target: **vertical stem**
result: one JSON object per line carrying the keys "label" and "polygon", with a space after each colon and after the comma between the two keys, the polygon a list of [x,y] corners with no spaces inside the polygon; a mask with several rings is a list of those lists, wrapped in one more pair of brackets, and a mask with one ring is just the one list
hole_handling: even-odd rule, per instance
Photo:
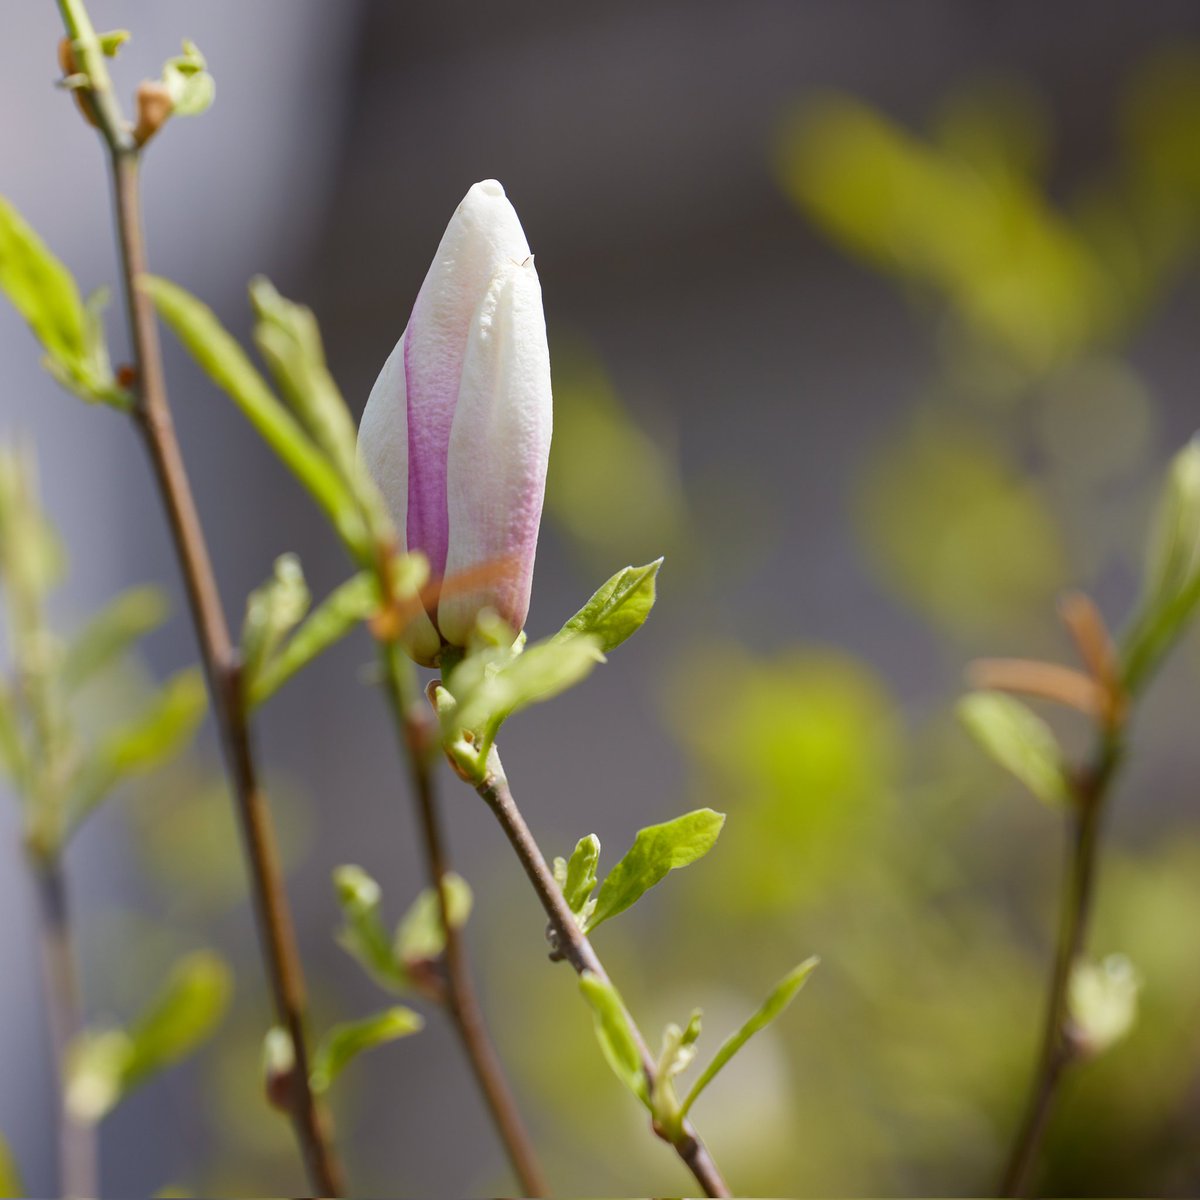
{"label": "vertical stem", "polygon": [[[589,940],[579,927],[533,835],[516,805],[496,751],[492,750],[487,774],[475,788],[495,815],[527,875],[549,919],[557,954],[566,959],[579,974],[587,971],[608,982],[609,977]],[[709,1197],[728,1197],[731,1193],[714,1160],[690,1121],[684,1121],[679,1139],[670,1143]],[[648,1086],[653,1093],[656,1076],[656,1065],[637,1026],[631,1022],[631,1030],[637,1044]]]}
{"label": "vertical stem", "polygon": [[79,1199],[98,1196],[98,1155],[95,1125],[73,1115],[66,1104],[67,1049],[85,1027],[77,972],[71,945],[65,887],[59,860],[55,855],[34,859],[34,873],[38,896],[43,988],[57,1082],[59,1185],[62,1196]]}
{"label": "vertical stem", "polygon": [[1106,795],[1118,761],[1118,746],[1111,736],[1105,738],[1094,765],[1076,782],[1072,836],[1068,851],[1067,879],[1062,900],[1059,937],[1052,970],[1039,1060],[1025,1111],[1014,1142],[999,1193],[1007,1197],[1027,1195],[1036,1162],[1065,1070],[1073,1063],[1079,1050],[1071,1035],[1069,1007],[1070,978],[1083,952],[1094,892],[1101,820]]}
{"label": "vertical stem", "polygon": [[395,642],[381,646],[386,686],[397,724],[402,733],[411,773],[430,884],[436,890],[445,937],[446,1003],[457,1033],[524,1196],[541,1197],[549,1190],[534,1148],[488,1032],[472,979],[462,931],[450,921],[446,880],[449,867],[434,788],[431,753],[435,747],[424,706],[412,683],[411,667],[397,657],[402,653]]}
{"label": "vertical stem", "polygon": [[291,1115],[313,1188],[321,1195],[337,1195],[343,1190],[342,1172],[333,1147],[328,1122],[309,1086],[306,1004],[304,982],[270,812],[258,779],[244,708],[237,655],[230,637],[207,547],[174,430],[166,392],[156,320],[151,299],[136,286],[147,267],[141,222],[138,159],[135,150],[113,149],[112,160],[123,286],[128,307],[138,385],[137,423],[151,461],[187,591],[235,799],[252,885],[251,890],[278,1022],[289,1031],[295,1054]]}

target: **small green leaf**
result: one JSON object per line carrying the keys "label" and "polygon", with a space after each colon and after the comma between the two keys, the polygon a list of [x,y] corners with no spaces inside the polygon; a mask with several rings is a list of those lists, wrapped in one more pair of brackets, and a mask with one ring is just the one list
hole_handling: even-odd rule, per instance
{"label": "small green leaf", "polygon": [[[397,927],[394,943],[395,956],[403,965],[435,960],[445,948],[445,934],[441,918],[440,901],[433,887],[421,891]],[[472,891],[466,881],[456,873],[450,872],[444,876],[449,920],[452,928],[461,928],[467,922],[473,903]]]}
{"label": "small green leaf", "polygon": [[111,58],[115,57],[122,46],[132,38],[129,30],[118,29],[97,34],[97,40],[104,55]]}
{"label": "small green leaf", "polygon": [[560,885],[569,908],[578,916],[583,916],[597,882],[597,869],[601,847],[596,835],[590,834],[578,841],[569,861],[564,862]]}
{"label": "small green leaf", "polygon": [[86,353],[85,312],[81,295],[72,274],[50,250],[7,199],[0,197],[0,286],[50,355],[64,364],[77,364]]}
{"label": "small green leaf", "polygon": [[1151,529],[1144,585],[1137,616],[1122,641],[1123,684],[1132,693],[1140,689],[1151,676],[1200,608],[1200,434],[1172,460]]}
{"label": "small green leaf", "polygon": [[588,634],[597,637],[602,652],[608,653],[636,632],[646,620],[655,602],[656,594],[656,577],[664,559],[660,558],[642,567],[628,566],[615,574],[597,590],[581,610],[566,622],[558,636],[563,638],[578,634]]}
{"label": "small green leaf", "polygon": [[63,684],[70,690],[77,690],[129,651],[137,641],[157,628],[165,621],[168,611],[167,599],[161,589],[153,586],[131,588],[120,594],[88,622],[82,631],[70,643],[63,666]]}
{"label": "small green leaf", "polygon": [[193,1053],[210,1035],[225,1014],[233,991],[233,974],[223,959],[209,951],[196,951],[177,962],[159,997],[128,1032],[132,1051],[124,1073],[123,1090],[128,1090]]}
{"label": "small green leaf", "polygon": [[582,680],[603,657],[597,639],[589,635],[581,635],[566,640],[546,639],[526,648],[523,652],[498,650],[491,646],[469,655],[449,675],[446,686],[456,701],[452,714],[453,727],[445,731],[448,741],[465,729],[480,735],[480,752],[484,756],[501,723],[514,713],[532,704],[552,698]]}
{"label": "small green leaf", "polygon": [[21,1197],[26,1194],[16,1159],[6,1139],[0,1134],[0,1198],[14,1198]]}
{"label": "small green leaf", "polygon": [[182,116],[197,115],[205,111],[212,103],[215,96],[215,80],[206,70],[206,61],[194,43],[185,39],[182,44],[183,54],[167,61],[163,68],[162,78],[171,97],[173,114]]}
{"label": "small green leaf", "polygon": [[1049,726],[1025,704],[1014,697],[998,692],[980,691],[969,694],[958,703],[958,715],[965,728],[992,759],[1022,782],[1034,795],[1048,804],[1061,805],[1069,803],[1070,785],[1065,773],[1057,740]]}
{"label": "small green leaf", "polygon": [[333,872],[334,885],[345,922],[337,936],[338,944],[358,961],[379,986],[394,993],[401,993],[409,988],[411,981],[398,960],[380,914],[382,895],[378,884],[363,868],[353,865],[343,865]]}
{"label": "small green leaf", "polygon": [[819,962],[819,958],[811,957],[796,967],[777,984],[757,1011],[733,1034],[724,1042],[690,1090],[681,1107],[680,1120],[684,1119],[695,1101],[716,1076],[753,1036],[777,1018],[788,1006],[807,981]]}
{"label": "small green leaf", "polygon": [[170,678],[143,712],[130,723],[105,735],[94,748],[82,767],[71,805],[69,824],[74,829],[125,777],[148,772],[176,755],[195,733],[206,712],[207,695],[201,669],[193,667],[179,672]]}
{"label": "small green leaf", "polygon": [[224,961],[211,952],[198,951],[178,962],[160,995],[130,1030],[88,1030],[75,1039],[68,1050],[65,1085],[67,1106],[77,1120],[93,1124],[111,1111],[134,1087],[188,1056],[209,1036],[226,1011],[233,986],[232,973]]}
{"label": "small green leaf", "polygon": [[258,433],[325,511],[347,544],[363,554],[368,550],[358,509],[339,475],[281,402],[276,398],[235,339],[224,328],[210,309],[177,285],[159,277],[142,276],[138,284],[152,296],[160,315],[215,384],[228,394]]}
{"label": "small green leaf", "polygon": [[618,1078],[647,1108],[651,1107],[648,1084],[637,1041],[632,1030],[630,1018],[618,993],[610,982],[589,971],[584,971],[580,976],[579,983],[582,994],[592,1009],[596,1036],[606,1060]]}
{"label": "small green leaf", "polygon": [[695,1044],[699,1036],[701,1027],[701,1011],[697,1009],[692,1012],[687,1025],[682,1028],[673,1023],[668,1024],[664,1031],[651,1097],[654,1117],[670,1141],[677,1141],[682,1135],[682,1110],[674,1085],[675,1078],[690,1065],[696,1054]]}
{"label": "small green leaf", "polygon": [[247,683],[247,703],[253,711],[310,662],[333,645],[376,611],[379,605],[377,582],[373,572],[362,572],[341,585],[321,603],[281,649],[265,662]]}
{"label": "small green leaf", "polygon": [[274,656],[281,643],[307,613],[311,599],[298,556],[285,553],[276,559],[272,578],[251,593],[248,598],[241,639],[242,653],[243,686],[252,691],[256,680],[263,668]]}
{"label": "small green leaf", "polygon": [[319,1094],[325,1092],[347,1064],[356,1056],[367,1050],[412,1034],[423,1028],[423,1020],[418,1014],[404,1007],[394,1007],[363,1019],[334,1026],[325,1036],[316,1050],[310,1082],[313,1091]]}
{"label": "small green leaf", "polygon": [[1124,955],[1110,955],[1098,964],[1085,962],[1077,963],[1072,972],[1069,988],[1069,1010],[1076,1034],[1089,1054],[1099,1054],[1123,1039],[1135,1026],[1142,979],[1132,964]]}
{"label": "small green leaf", "polygon": [[633,846],[608,874],[597,895],[595,910],[587,926],[589,932],[606,920],[629,908],[648,890],[659,882],[672,870],[687,866],[707,853],[716,842],[725,821],[725,814],[704,807],[667,822],[642,829],[637,835]]}
{"label": "small green leaf", "polygon": [[42,364],[63,387],[89,402],[102,401],[127,409],[133,398],[113,380],[98,313],[104,302],[103,292],[85,304],[73,276],[6,199],[0,196],[0,286],[41,343],[47,356]]}
{"label": "small green leaf", "polygon": [[66,1108],[78,1122],[93,1125],[114,1109],[123,1097],[125,1073],[133,1055],[132,1042],[123,1030],[85,1030],[71,1042],[66,1058],[64,1091]]}

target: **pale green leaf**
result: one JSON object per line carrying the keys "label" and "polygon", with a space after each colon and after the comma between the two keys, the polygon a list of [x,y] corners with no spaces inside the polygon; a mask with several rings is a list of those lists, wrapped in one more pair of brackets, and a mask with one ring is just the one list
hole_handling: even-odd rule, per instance
{"label": "pale green leaf", "polygon": [[990,757],[1024,784],[1036,796],[1052,806],[1068,803],[1070,790],[1057,741],[1050,727],[1022,701],[1003,693],[988,691],[970,693],[958,703],[958,716],[967,730]]}
{"label": "pale green leaf", "polygon": [[681,1107],[680,1120],[685,1117],[698,1097],[717,1075],[751,1038],[778,1017],[788,1006],[807,981],[820,960],[814,956],[797,966],[777,984],[757,1011],[733,1034],[720,1047],[712,1060],[693,1084]]}
{"label": "pale green leaf", "polygon": [[[434,960],[442,953],[445,945],[445,933],[442,922],[440,901],[434,889],[430,887],[421,891],[397,927],[394,943],[395,957],[403,964],[412,964]],[[450,872],[444,876],[449,921],[453,929],[461,928],[467,922],[473,903],[472,891],[466,881],[456,873]]]}
{"label": "pale green leaf", "polygon": [[366,545],[361,519],[354,502],[341,478],[284,405],[277,399],[235,339],[224,328],[210,309],[177,285],[159,277],[143,276],[138,284],[151,295],[162,318],[217,386],[227,393],[264,440],[324,510],[349,546],[363,551]]}
{"label": "pale green leaf", "polygon": [[252,592],[248,598],[241,639],[243,686],[251,693],[262,669],[273,657],[281,643],[307,613],[311,599],[298,556],[284,553],[275,560],[272,578]]}
{"label": "pale green leaf", "polygon": [[533,645],[501,662],[497,662],[494,649],[487,649],[481,660],[469,655],[450,675],[447,686],[457,702],[452,714],[457,731],[465,729],[482,734],[485,747],[501,723],[514,713],[532,704],[552,698],[584,679],[603,658],[597,639],[589,635],[580,635],[566,640],[546,639]]}
{"label": "pale green leaf", "polygon": [[363,869],[355,865],[344,865],[334,870],[333,879],[344,922],[337,935],[337,941],[367,972],[380,987],[396,993],[405,991],[410,985],[410,979],[395,955],[391,939],[384,927],[380,913],[382,894],[378,883]]}
{"label": "pale green leaf", "polygon": [[130,589],[120,594],[91,619],[70,643],[62,671],[63,684],[70,690],[81,687],[129,651],[135,643],[161,625],[168,614],[168,603],[162,590],[152,585]]}
{"label": "pale green leaf", "polygon": [[1200,434],[1176,455],[1170,466],[1149,535],[1149,551],[1138,614],[1122,641],[1123,682],[1130,693],[1141,689],[1200,609]]}
{"label": "pale green leaf", "polygon": [[353,1058],[367,1050],[418,1032],[423,1026],[423,1019],[412,1010],[402,1007],[394,1007],[363,1019],[334,1026],[323,1038],[315,1053],[310,1079],[312,1090],[319,1094],[324,1092]]}
{"label": "pale green leaf", "polygon": [[82,298],[73,276],[7,199],[0,197],[0,286],[50,355],[64,364],[77,364],[86,355],[85,312]]}
{"label": "pale green leaf", "polygon": [[642,829],[637,835],[633,846],[607,875],[596,897],[596,907],[587,926],[589,931],[628,908],[672,870],[684,867],[706,854],[716,842],[725,821],[725,814],[704,807],[667,822]]}
{"label": "pale green leaf", "polygon": [[379,605],[377,583],[373,572],[362,572],[339,586],[310,615],[282,648],[263,664],[253,677],[247,681],[247,702],[251,710],[258,707],[304,667],[374,613]]}
{"label": "pale green leaf", "polygon": [[211,1034],[226,1013],[233,990],[233,973],[223,959],[209,951],[197,951],[186,956],[177,963],[159,996],[128,1031],[131,1053],[124,1072],[123,1091],[127,1090],[192,1054]]}
{"label": "pale green leaf", "polygon": [[578,634],[588,634],[596,637],[602,652],[607,653],[623,642],[640,628],[647,618],[656,599],[656,577],[664,559],[660,558],[642,567],[628,566],[615,574],[598,589],[580,611],[567,621],[558,636],[562,638]]}
{"label": "pale green leaf", "polygon": [[597,869],[601,847],[596,835],[590,834],[578,841],[569,860],[564,864],[563,877],[560,885],[567,903],[572,912],[579,915],[587,904],[597,882]]}
{"label": "pale green leaf", "polygon": [[633,1095],[649,1108],[651,1104],[647,1080],[639,1048],[632,1029],[630,1018],[618,993],[610,982],[589,971],[584,971],[579,978],[580,989],[592,1010],[596,1036],[606,1060],[617,1077]]}
{"label": "pale green leaf", "polygon": [[194,43],[184,39],[182,54],[167,61],[163,68],[162,79],[171,97],[173,114],[183,116],[197,115],[203,112],[212,104],[215,94],[215,83],[212,77],[206,70],[206,61]]}

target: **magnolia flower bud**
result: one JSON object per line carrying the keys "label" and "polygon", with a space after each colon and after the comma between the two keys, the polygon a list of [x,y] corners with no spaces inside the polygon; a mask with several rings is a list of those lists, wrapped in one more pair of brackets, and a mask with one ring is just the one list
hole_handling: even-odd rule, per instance
{"label": "magnolia flower bud", "polygon": [[447,587],[427,614],[411,625],[404,640],[416,661],[433,666],[444,644],[463,647],[481,608],[492,607],[515,632],[522,628],[527,614],[552,427],[550,366],[540,284],[518,216],[498,182],[490,179],[473,185],[451,219],[418,295],[406,329],[384,365],[367,401],[359,432],[360,452],[390,508],[403,549],[425,553],[435,580],[476,571],[467,587]]}

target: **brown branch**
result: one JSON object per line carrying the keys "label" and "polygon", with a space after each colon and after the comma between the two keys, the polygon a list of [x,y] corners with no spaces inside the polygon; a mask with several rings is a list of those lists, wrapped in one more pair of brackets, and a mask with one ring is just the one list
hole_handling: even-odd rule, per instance
{"label": "brown branch", "polygon": [[418,691],[404,685],[412,668],[397,658],[402,652],[395,642],[381,644],[386,689],[409,761],[430,884],[436,890],[445,938],[445,1004],[524,1196],[539,1197],[549,1194],[547,1184],[532,1142],[487,1029],[472,980],[465,943],[460,929],[450,919],[446,881],[449,867],[434,789],[431,755],[436,746],[431,725]]}
{"label": "brown branch", "polygon": [[999,1193],[1007,1197],[1028,1195],[1033,1170],[1045,1135],[1064,1071],[1078,1058],[1079,1046],[1072,1034],[1069,1006],[1070,981],[1082,955],[1092,906],[1102,812],[1119,759],[1119,749],[1115,738],[1105,735],[1094,763],[1075,781],[1073,834],[1068,853],[1067,881],[1063,895],[1059,938],[1053,965],[1039,1060],[1025,1111],[1014,1142]]}
{"label": "brown branch", "polygon": [[304,981],[266,797],[259,785],[243,700],[238,657],[230,637],[206,543],[175,434],[166,390],[153,301],[136,284],[147,268],[141,217],[138,149],[114,95],[96,35],[82,0],[57,0],[72,45],[70,51],[87,77],[86,99],[110,153],[122,284],[128,312],[138,401],[133,414],[148,452],[186,588],[240,823],[263,952],[278,1021],[290,1035],[296,1057],[288,1106],[314,1192],[334,1196],[343,1190],[342,1175],[325,1118],[309,1086]]}
{"label": "brown branch", "polygon": [[[497,755],[493,748],[486,777],[475,785],[478,793],[492,810],[521,863],[549,919],[556,957],[565,958],[578,973],[590,972],[606,983],[609,977],[589,940],[579,927],[533,835],[517,807]],[[679,1139],[670,1143],[709,1197],[728,1197],[731,1193],[714,1160],[690,1121],[684,1121]],[[656,1065],[638,1028],[631,1022],[631,1028],[637,1044],[648,1086],[652,1094],[656,1077]]]}
{"label": "brown branch", "polygon": [[57,1082],[59,1177],[60,1192],[65,1197],[82,1198],[98,1196],[97,1136],[94,1123],[74,1116],[67,1103],[67,1058],[70,1045],[85,1030],[78,976],[70,940],[66,894],[58,855],[39,857],[34,863],[34,875],[37,887],[44,998]]}
{"label": "brown branch", "polygon": [[337,1195],[345,1188],[325,1115],[319,1107],[308,1082],[308,1042],[305,987],[268,804],[258,779],[244,705],[237,652],[231,641],[205,539],[174,430],[166,393],[155,313],[150,296],[135,285],[147,269],[140,214],[139,163],[136,151],[113,150],[112,159],[123,284],[132,334],[139,401],[134,415],[149,455],[187,591],[234,795],[252,885],[251,890],[278,1023],[288,1031],[296,1053],[290,1111],[313,1188],[322,1195]]}

